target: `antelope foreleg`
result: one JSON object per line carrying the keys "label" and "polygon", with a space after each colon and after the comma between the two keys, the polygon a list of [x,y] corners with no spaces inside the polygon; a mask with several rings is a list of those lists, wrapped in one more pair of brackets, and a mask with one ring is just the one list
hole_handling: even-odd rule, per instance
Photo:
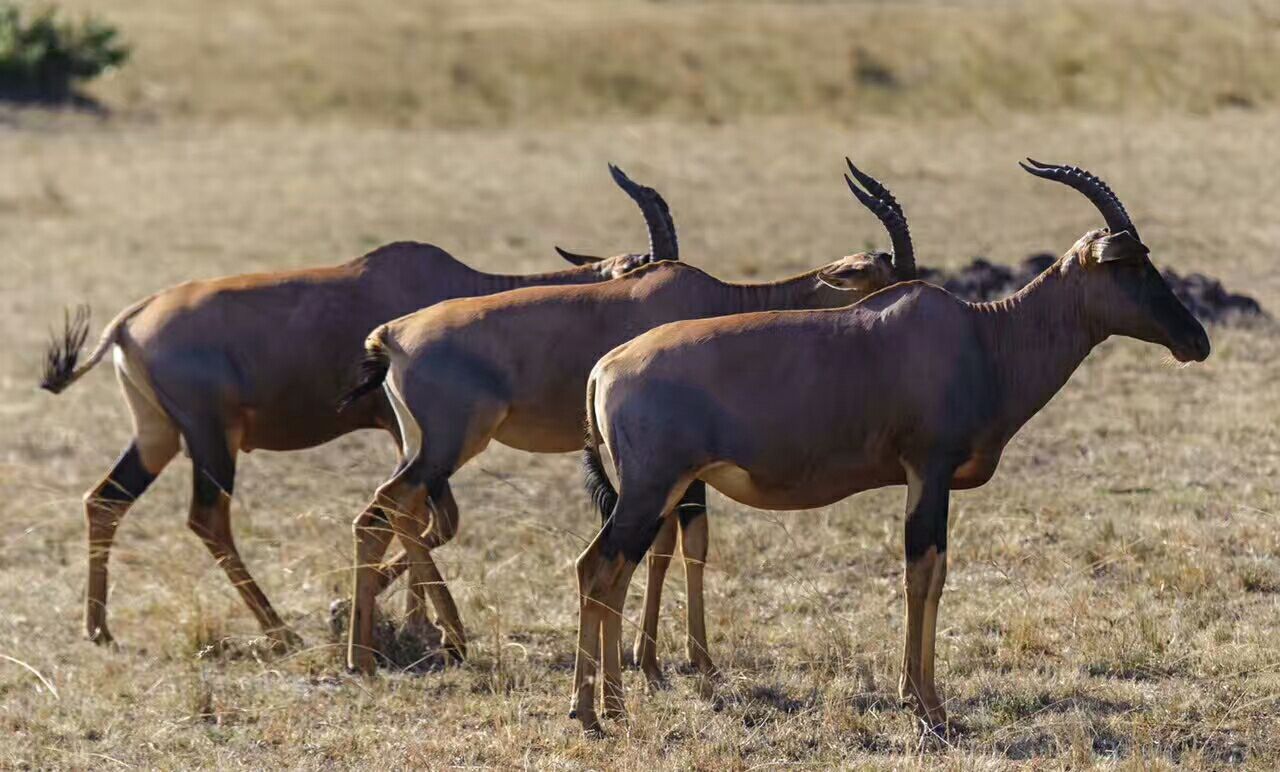
{"label": "antelope foreleg", "polygon": [[946,724],[945,710],[937,694],[933,673],[937,606],[945,576],[946,535],[950,485],[954,466],[937,464],[918,468],[905,464],[908,481],[908,500],[904,539],[905,563],[904,582],[906,613],[903,663],[899,689],[902,698],[914,703],[917,713],[931,731],[939,731]]}

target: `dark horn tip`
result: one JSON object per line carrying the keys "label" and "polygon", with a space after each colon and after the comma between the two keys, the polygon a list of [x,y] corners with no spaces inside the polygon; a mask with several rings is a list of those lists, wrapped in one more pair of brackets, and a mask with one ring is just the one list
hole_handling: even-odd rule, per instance
{"label": "dark horn tip", "polygon": [[1035,176],[1044,178],[1051,174],[1055,171],[1054,167],[1046,165],[1034,165],[1038,163],[1027,158],[1032,166],[1019,160],[1019,164],[1023,170]]}
{"label": "dark horn tip", "polygon": [[850,176],[844,174],[844,178],[849,188],[855,199],[879,217],[882,208],[884,204],[872,194],[860,188]]}
{"label": "dark horn tip", "polygon": [[608,165],[611,175],[616,182],[621,185],[625,185],[632,182],[626,173],[619,167],[613,163],[609,163]]}
{"label": "dark horn tip", "polygon": [[872,183],[879,184],[876,179],[859,168],[852,162],[850,158],[846,157],[846,163],[850,173],[864,185],[868,187],[869,189],[873,187]]}
{"label": "dark horn tip", "polygon": [[[850,158],[846,157],[846,162],[850,175],[860,183],[867,191],[873,195],[877,195],[877,192],[871,184],[867,180],[872,179],[855,165]],[[848,179],[848,174],[845,178]]]}

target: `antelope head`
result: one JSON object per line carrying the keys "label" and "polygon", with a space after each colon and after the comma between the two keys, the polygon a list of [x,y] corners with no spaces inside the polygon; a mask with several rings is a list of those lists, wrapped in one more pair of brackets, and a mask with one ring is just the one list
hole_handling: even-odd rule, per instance
{"label": "antelope head", "polygon": [[1086,318],[1097,336],[1121,335],[1163,346],[1180,362],[1204,361],[1210,354],[1210,341],[1204,328],[1177,297],[1149,258],[1149,248],[1141,241],[1136,228],[1118,198],[1105,182],[1088,172],[1075,167],[1046,164],[1029,159],[1021,166],[1033,175],[1065,184],[1085,195],[1103,215],[1107,228],[1089,231],[1075,243],[1062,262],[1062,271],[1077,274],[1085,284],[1084,301]]}
{"label": "antelope head", "polygon": [[915,278],[916,273],[913,248],[905,216],[901,207],[888,189],[875,179],[857,168],[846,158],[850,174],[845,176],[846,183],[856,199],[875,214],[889,233],[893,249],[892,253],[875,251],[858,253],[846,256],[819,270],[816,276],[820,282],[837,290],[868,294],[898,282]]}
{"label": "antelope head", "polygon": [[555,251],[567,261],[576,266],[593,266],[602,278],[609,279],[618,277],[636,268],[655,261],[649,253],[626,253],[610,257],[603,257],[573,253],[556,246]]}
{"label": "antelope head", "polygon": [[843,291],[868,294],[895,283],[893,261],[892,255],[882,252],[863,252],[846,256],[819,270],[817,277],[819,281],[828,286]]}
{"label": "antelope head", "polygon": [[650,244],[648,252],[643,254],[627,253],[606,258],[573,253],[556,246],[557,254],[575,266],[594,266],[602,278],[615,278],[637,267],[653,262],[664,260],[679,261],[676,231],[667,203],[656,190],[633,181],[617,166],[609,163],[609,170],[615,182],[640,208],[648,230]]}

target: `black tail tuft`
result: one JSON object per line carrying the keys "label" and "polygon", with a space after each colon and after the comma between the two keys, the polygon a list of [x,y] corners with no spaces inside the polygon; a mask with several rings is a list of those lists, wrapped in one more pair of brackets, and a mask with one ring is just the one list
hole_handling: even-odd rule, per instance
{"label": "black tail tuft", "polygon": [[390,366],[390,359],[385,348],[380,341],[374,340],[366,345],[366,354],[359,366],[359,378],[357,384],[342,396],[337,405],[338,412],[342,412],[369,393],[380,388],[385,380]]}
{"label": "black tail tuft", "polygon": [[589,496],[600,512],[602,523],[607,522],[614,510],[619,498],[603,466],[602,461],[598,448],[588,445],[583,452],[584,486]]}
{"label": "black tail tuft", "polygon": [[46,354],[42,380],[39,387],[55,394],[59,393],[73,380],[81,351],[87,339],[89,328],[90,309],[86,304],[77,307],[73,316],[69,309],[65,311],[64,329],[61,335],[54,333]]}

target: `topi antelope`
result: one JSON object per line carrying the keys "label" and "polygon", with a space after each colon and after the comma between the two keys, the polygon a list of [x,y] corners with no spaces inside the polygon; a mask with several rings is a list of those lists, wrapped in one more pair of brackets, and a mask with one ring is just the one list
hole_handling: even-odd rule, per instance
{"label": "topi antelope", "polygon": [[[769,312],[675,323],[656,329],[610,352],[595,366],[587,388],[587,484],[593,498],[611,505],[611,517],[577,562],[580,619],[572,713],[590,734],[601,730],[594,704],[598,653],[603,660],[604,713],[611,718],[625,717],[618,648],[626,589],[635,567],[690,484],[701,480],[742,504],[773,511],[824,507],[862,490],[906,484],[905,553],[906,625],[900,691],[930,728],[945,727],[945,712],[933,679],[937,609],[945,578],[949,491],[977,487],[991,479],[1008,440],[1060,389],[1094,346],[1114,334],[1163,345],[1181,362],[1204,361],[1211,351],[1206,332],[1166,285],[1121,203],[1101,180],[1080,169],[1029,162],[1026,171],[1081,191],[1100,211],[1108,228],[1088,232],[1058,261],[1014,296],[997,302],[970,304],[919,280],[889,287],[846,309],[805,312]],[[618,477],[616,490],[604,472],[602,455],[612,458]]]}
{"label": "topi antelope", "polygon": [[110,350],[134,424],[134,436],[106,476],[85,494],[89,561],[85,624],[88,637],[99,644],[112,642],[106,621],[108,555],[120,520],[185,443],[193,464],[193,494],[188,523],[225,571],[268,637],[285,646],[298,643],[243,564],[233,539],[229,515],[237,452],[259,449],[284,451],[313,447],[358,429],[377,428],[391,433],[401,447],[398,423],[388,401],[380,395],[340,413],[334,407],[349,381],[351,360],[359,358],[367,332],[388,320],[442,300],[490,294],[520,287],[591,283],[609,280],[652,260],[675,259],[677,244],[666,205],[654,190],[637,184],[611,165],[614,179],[641,208],[650,233],[650,254],[597,259],[566,255],[577,267],[539,275],[496,275],[473,270],[435,245],[396,242],[339,266],[189,282],[157,293],[126,308],[111,321],[87,359],[78,361],[88,333],[86,310],[68,318],[65,334],[49,347],[42,387],[57,394],[93,368]]}
{"label": "topi antelope", "polygon": [[[677,517],[665,519],[648,554],[645,598],[642,623],[636,634],[633,650],[634,662],[644,673],[651,688],[659,687],[664,679],[655,653],[662,586],[673,554],[677,533],[680,539],[682,560],[685,566],[687,606],[686,654],[695,670],[704,675],[714,675],[716,670],[707,648],[703,599],[703,577],[709,542],[709,524],[706,518],[706,484],[696,480],[690,486],[677,509]],[[846,163],[853,179],[845,178],[853,195],[881,219],[889,232],[893,249],[891,254],[880,252],[864,255],[858,271],[846,278],[846,289],[855,290],[863,296],[896,282],[915,278],[914,255],[906,219],[899,204],[883,184],[856,168],[847,157]],[[612,509],[603,499],[595,498],[603,523]],[[851,276],[858,276],[858,285],[848,283]],[[857,300],[859,295],[849,295],[849,302]],[[819,281],[830,281],[819,274]]]}
{"label": "topi antelope", "polygon": [[[448,652],[462,656],[466,637],[453,600],[429,553],[455,536],[459,514],[447,487],[450,476],[493,441],[538,454],[568,452],[580,445],[584,416],[582,394],[592,367],[603,354],[636,335],[670,321],[759,310],[829,307],[847,304],[915,270],[906,223],[892,197],[872,179],[855,171],[873,193],[865,193],[849,182],[861,202],[875,212],[892,235],[897,258],[879,253],[852,255],[805,274],[772,283],[731,285],[683,263],[650,264],[615,280],[588,287],[543,287],[440,304],[378,327],[368,338],[365,376],[348,400],[384,386],[402,428],[404,460],[355,521],[355,570],[348,662],[355,671],[370,672],[376,663],[371,649],[374,599],[382,583],[380,561],[393,533],[410,553],[411,584],[425,587],[437,612]],[[690,579],[690,648],[708,668],[699,589],[706,542],[702,498],[691,497],[703,535],[686,540],[685,557]]]}

